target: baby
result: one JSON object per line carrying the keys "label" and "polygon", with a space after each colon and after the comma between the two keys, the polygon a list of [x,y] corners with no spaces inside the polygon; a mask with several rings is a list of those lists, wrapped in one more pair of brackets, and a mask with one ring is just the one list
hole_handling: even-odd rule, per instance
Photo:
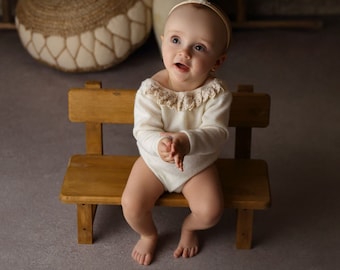
{"label": "baby", "polygon": [[214,163],[218,157],[221,148],[228,136],[228,125],[231,94],[218,79],[214,77],[214,72],[225,60],[231,32],[229,21],[217,7],[204,0],[183,1],[174,7],[169,13],[162,38],[162,55],[165,68],[143,82],[136,94],[134,116],[135,121],[133,132],[141,156],[135,163],[131,171],[122,199],[122,204],[124,216],[131,228],[139,234],[140,238],[132,252],[133,259],[142,265],[148,265],[152,262],[157,243],[158,235],[152,216],[152,210],[158,198],[165,192],[182,192],[189,204],[191,212],[183,222],[179,244],[173,254],[175,258],[182,257],[188,258],[195,256],[200,249],[196,231],[210,228],[220,220],[224,207],[219,177]]}

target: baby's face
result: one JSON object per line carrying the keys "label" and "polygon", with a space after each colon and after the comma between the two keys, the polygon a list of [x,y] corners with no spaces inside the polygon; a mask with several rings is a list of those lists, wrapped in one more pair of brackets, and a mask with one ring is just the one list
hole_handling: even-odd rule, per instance
{"label": "baby's face", "polygon": [[169,79],[172,83],[181,84],[183,88],[189,90],[194,89],[202,85],[208,77],[212,69],[216,69],[224,61],[225,55],[224,51],[226,44],[226,33],[225,27],[221,19],[211,10],[204,8],[197,8],[189,4],[181,6],[174,10],[169,17],[165,26],[162,44],[162,53],[164,64],[169,74]]}

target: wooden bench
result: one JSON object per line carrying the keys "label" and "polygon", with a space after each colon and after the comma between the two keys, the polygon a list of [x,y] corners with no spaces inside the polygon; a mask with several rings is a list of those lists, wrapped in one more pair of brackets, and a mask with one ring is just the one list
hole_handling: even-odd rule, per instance
{"label": "wooden bench", "polygon": [[[104,123],[117,124],[133,124],[133,113],[135,90],[101,89],[101,82],[86,82],[85,88],[75,89],[70,89],[68,94],[69,104],[69,118],[71,122],[84,122],[86,127],[86,154],[75,155],[70,158],[59,197],[63,203],[72,203],[77,205],[78,239],[78,244],[91,244],[93,240],[93,225],[97,204],[120,205],[122,193],[132,166],[137,156],[103,155],[103,134],[102,127]],[[265,127],[269,125],[270,105],[270,95],[252,92],[252,86],[241,86],[233,95],[229,125],[236,128],[235,135],[235,157],[228,159],[224,158],[217,161],[218,168],[223,186],[225,208],[233,208],[237,210],[236,238],[236,249],[251,249],[253,220],[253,210],[268,209],[271,204],[271,199],[267,163],[263,160],[250,159],[252,127]],[[188,207],[188,203],[182,194],[170,193],[165,193],[157,200],[157,205],[175,207]]]}

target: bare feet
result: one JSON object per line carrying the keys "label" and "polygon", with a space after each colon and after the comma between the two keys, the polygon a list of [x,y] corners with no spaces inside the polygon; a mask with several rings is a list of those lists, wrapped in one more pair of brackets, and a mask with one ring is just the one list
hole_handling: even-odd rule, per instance
{"label": "bare feet", "polygon": [[181,239],[177,248],[174,252],[174,257],[177,258],[181,257],[186,258],[190,258],[195,256],[198,252],[198,238],[195,232],[193,231],[182,231]]}
{"label": "bare feet", "polygon": [[157,234],[156,236],[144,237],[143,235],[137,243],[132,252],[132,257],[135,261],[141,265],[147,265],[151,264],[156,246],[157,242]]}

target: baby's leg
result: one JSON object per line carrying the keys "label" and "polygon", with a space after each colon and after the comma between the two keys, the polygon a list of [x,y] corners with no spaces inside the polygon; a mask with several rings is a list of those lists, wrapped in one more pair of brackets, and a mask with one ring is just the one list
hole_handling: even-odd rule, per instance
{"label": "baby's leg", "polygon": [[214,165],[209,167],[194,177],[184,185],[182,192],[188,201],[191,212],[184,221],[182,226],[181,237],[177,248],[174,253],[174,258],[183,257],[187,258],[195,256],[198,252],[198,241],[196,233],[197,230],[202,230],[207,229],[215,225],[219,220],[223,212],[224,205],[223,202],[223,196],[220,182],[217,171]]}
{"label": "baby's leg", "polygon": [[148,167],[142,158],[139,158],[135,163],[132,169],[126,186],[122,196],[122,205],[125,218],[133,230],[134,230],[140,235],[140,239],[133,250],[132,255],[134,260],[143,265],[147,265],[151,263],[156,245],[158,236],[156,228],[152,218],[152,209],[156,201],[164,191],[164,187]]}

